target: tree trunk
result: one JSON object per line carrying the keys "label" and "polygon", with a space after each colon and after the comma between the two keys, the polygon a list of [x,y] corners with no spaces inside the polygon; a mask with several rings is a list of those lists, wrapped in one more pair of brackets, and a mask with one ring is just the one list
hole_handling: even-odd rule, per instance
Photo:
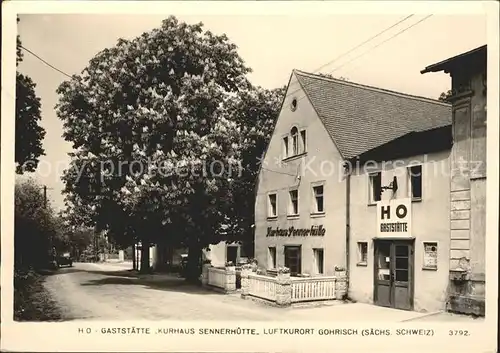
{"label": "tree trunk", "polygon": [[191,283],[198,284],[200,283],[200,276],[202,271],[201,266],[202,248],[197,244],[193,244],[189,246],[188,253],[188,259],[186,271],[186,280]]}
{"label": "tree trunk", "polygon": [[137,270],[136,252],[136,245],[134,242],[132,245],[132,258],[133,266],[133,270]]}
{"label": "tree trunk", "polygon": [[149,242],[142,241],[141,244],[141,260],[140,273],[150,273],[150,246]]}

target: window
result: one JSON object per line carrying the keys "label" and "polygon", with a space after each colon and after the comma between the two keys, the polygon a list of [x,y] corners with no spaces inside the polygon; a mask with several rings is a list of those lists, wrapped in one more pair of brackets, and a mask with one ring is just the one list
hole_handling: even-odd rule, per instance
{"label": "window", "polygon": [[299,213],[298,195],[298,191],[296,188],[295,190],[291,190],[289,193],[290,197],[290,204],[289,211],[289,215],[298,215]]}
{"label": "window", "polygon": [[277,217],[277,194],[275,193],[268,195],[268,216],[269,218],[273,218]]}
{"label": "window", "polygon": [[376,202],[381,200],[381,195],[382,191],[381,186],[381,172],[375,172],[377,173],[373,173],[369,174],[369,202],[370,204],[374,204]]}
{"label": "window", "polygon": [[287,158],[289,155],[289,148],[288,143],[289,145],[288,137],[284,137],[283,140],[283,158]]}
{"label": "window", "polygon": [[424,257],[423,268],[426,269],[433,270],[437,270],[437,252],[438,246],[437,242],[424,242]]}
{"label": "window", "polygon": [[269,247],[268,250],[268,269],[275,269],[276,267],[276,247]]}
{"label": "window", "polygon": [[298,129],[295,127],[294,126],[291,130],[292,146],[292,152],[294,156],[299,154],[299,142]]}
{"label": "window", "polygon": [[307,150],[307,146],[306,141],[307,143],[306,136],[306,130],[302,130],[300,133],[301,135],[302,151],[304,154]]}
{"label": "window", "polygon": [[283,137],[283,159],[296,156],[306,152],[307,148],[306,130],[301,130],[299,132],[298,128],[294,126],[290,131],[289,135]]}
{"label": "window", "polygon": [[290,269],[290,273],[292,276],[296,276],[296,275],[301,273],[301,247],[299,246],[285,246],[284,249],[284,253],[285,267],[289,268]]}
{"label": "window", "polygon": [[409,196],[412,200],[416,201],[421,200],[422,196],[422,165],[417,165],[419,166],[414,166],[408,167],[408,188]]}
{"label": "window", "polygon": [[358,263],[356,263],[360,266],[365,266],[367,265],[368,255],[368,243],[366,242],[359,242],[357,243],[358,247]]}
{"label": "window", "polygon": [[323,274],[324,272],[324,253],[323,249],[313,249],[313,252],[315,264],[315,273],[318,274]]}
{"label": "window", "polygon": [[323,213],[324,211],[324,194],[323,196],[324,190],[324,186],[322,185],[316,185],[318,186],[313,186],[314,202],[314,213]]}

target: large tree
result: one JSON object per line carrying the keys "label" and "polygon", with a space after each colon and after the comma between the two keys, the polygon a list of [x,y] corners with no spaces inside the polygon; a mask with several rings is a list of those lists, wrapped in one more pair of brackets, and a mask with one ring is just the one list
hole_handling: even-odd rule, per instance
{"label": "large tree", "polygon": [[235,45],[224,35],[216,35],[203,29],[203,24],[187,25],[170,16],[160,27],[131,40],[120,39],[116,46],[98,53],[90,62],[81,75],[63,83],[58,90],[60,97],[57,113],[64,123],[64,137],[73,143],[72,165],[64,177],[68,202],[85,208],[98,229],[107,229],[118,244],[133,239],[141,240],[143,251],[141,269],[149,269],[149,245],[161,239],[175,245],[182,244],[189,247],[189,266],[192,279],[198,276],[198,261],[203,247],[221,240],[220,226],[229,212],[227,203],[221,202],[231,187],[231,172],[239,169],[241,130],[227,111],[231,101],[240,91],[250,88],[245,75],[250,71],[239,56]]}
{"label": "large tree", "polygon": [[233,236],[228,240],[243,241],[246,256],[253,256],[254,220],[255,193],[258,174],[261,166],[260,162],[271,138],[274,128],[285,93],[286,87],[270,90],[258,87],[252,88],[241,93],[231,101],[230,115],[232,120],[236,121],[242,132],[240,144],[241,148],[241,163],[242,167],[239,175],[234,175],[227,201],[231,206],[227,218],[227,232]]}
{"label": "large tree", "polygon": [[[42,146],[42,142],[45,135],[45,130],[40,126],[41,116],[41,109],[40,98],[37,97],[35,91],[36,85],[31,78],[16,71],[16,88],[15,143],[15,151],[16,173],[21,174],[25,171],[30,172],[35,171],[38,165],[40,156],[44,155],[44,150]],[[19,35],[17,37],[17,49],[16,66],[23,60],[23,54],[21,48],[22,44]]]}

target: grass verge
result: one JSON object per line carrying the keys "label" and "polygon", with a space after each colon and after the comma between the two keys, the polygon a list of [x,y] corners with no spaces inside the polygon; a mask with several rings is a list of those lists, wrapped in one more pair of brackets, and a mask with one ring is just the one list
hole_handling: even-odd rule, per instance
{"label": "grass verge", "polygon": [[60,311],[56,303],[51,297],[43,285],[46,277],[49,273],[40,274],[32,270],[27,271],[15,271],[14,280],[14,321],[60,321],[63,319]]}

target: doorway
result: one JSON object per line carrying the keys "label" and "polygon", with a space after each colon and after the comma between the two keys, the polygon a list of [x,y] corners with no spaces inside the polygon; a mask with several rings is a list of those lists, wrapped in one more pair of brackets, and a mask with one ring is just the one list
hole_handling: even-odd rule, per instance
{"label": "doorway", "polygon": [[413,274],[414,254],[414,240],[375,240],[374,265],[374,301],[376,305],[405,310],[413,310],[413,296],[414,278]]}
{"label": "doorway", "polygon": [[236,246],[227,246],[226,249],[226,262],[231,262],[234,264],[232,265],[237,265],[238,255],[238,247]]}
{"label": "doorway", "polygon": [[285,267],[289,268],[291,276],[295,276],[301,273],[301,247],[299,246],[285,246],[284,249],[284,257]]}

